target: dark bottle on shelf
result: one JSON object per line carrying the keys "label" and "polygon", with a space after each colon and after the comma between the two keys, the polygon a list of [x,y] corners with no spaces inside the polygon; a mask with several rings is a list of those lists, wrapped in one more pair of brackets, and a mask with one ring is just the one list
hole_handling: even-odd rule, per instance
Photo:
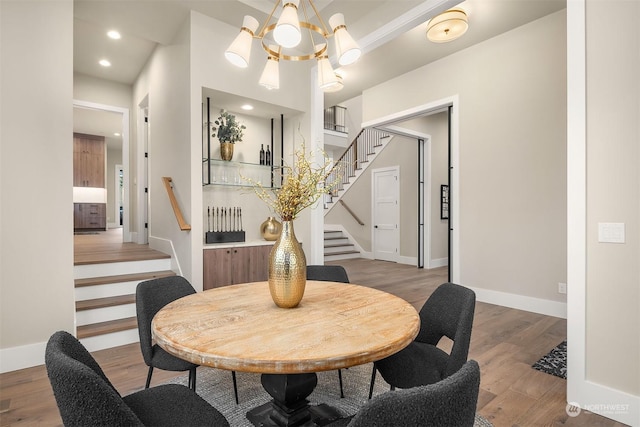
{"label": "dark bottle on shelf", "polygon": [[263,144],[261,144],[260,155],[260,165],[265,165],[265,153],[264,149]]}
{"label": "dark bottle on shelf", "polygon": [[271,165],[271,152],[269,146],[267,146],[267,149],[265,155],[265,163],[263,164],[270,165]]}

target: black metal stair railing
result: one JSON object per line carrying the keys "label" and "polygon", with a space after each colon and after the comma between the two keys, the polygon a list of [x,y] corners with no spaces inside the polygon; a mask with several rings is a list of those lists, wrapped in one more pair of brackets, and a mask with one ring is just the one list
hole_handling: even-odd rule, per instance
{"label": "black metal stair railing", "polygon": [[383,145],[383,139],[390,135],[386,133],[375,129],[367,128],[361,130],[342,155],[335,163],[334,167],[328,176],[326,183],[334,188],[329,196],[336,197],[339,191],[344,189],[345,185],[349,183],[351,178],[356,177],[356,171],[362,169],[363,164],[368,162],[369,155],[375,154],[376,148]]}

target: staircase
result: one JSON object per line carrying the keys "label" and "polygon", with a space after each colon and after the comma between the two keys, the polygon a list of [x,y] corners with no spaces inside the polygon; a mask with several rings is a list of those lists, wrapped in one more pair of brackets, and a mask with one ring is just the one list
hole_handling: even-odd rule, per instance
{"label": "staircase", "polygon": [[324,230],[324,261],[330,261],[353,258],[360,258],[360,252],[356,249],[354,244],[350,240],[348,236],[345,236],[343,232],[339,230]]}
{"label": "staircase", "polygon": [[[337,204],[350,187],[362,174],[391,139],[389,134],[375,129],[367,128],[362,130],[336,162],[337,167],[332,170],[326,182],[333,188],[330,194],[325,195],[324,201],[325,215]],[[353,258],[357,258],[361,255],[355,244],[341,231],[330,230],[325,227],[324,236],[324,260],[329,261]],[[353,215],[355,220],[364,225],[346,205],[346,210]]]}
{"label": "staircase", "polygon": [[137,284],[142,281],[160,277],[175,275],[171,268],[171,257],[163,253],[149,249],[144,256],[136,260],[112,262],[108,260],[103,262],[97,261],[86,264],[76,264],[74,268],[77,337],[91,352],[139,341],[137,326],[135,299],[135,292]]}
{"label": "staircase", "polygon": [[361,131],[347,148],[343,154],[335,163],[336,165],[329,175],[326,181],[327,185],[333,188],[330,194],[325,195],[324,201],[325,215],[331,210],[352,185],[366,169],[391,139],[391,135],[373,128],[366,128]]}

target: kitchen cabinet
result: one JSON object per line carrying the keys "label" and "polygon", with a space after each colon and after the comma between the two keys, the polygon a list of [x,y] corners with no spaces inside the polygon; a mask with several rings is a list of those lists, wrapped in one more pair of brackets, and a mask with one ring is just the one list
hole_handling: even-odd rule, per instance
{"label": "kitchen cabinet", "polygon": [[203,249],[203,290],[235,284],[259,281],[266,281],[268,278],[269,255],[273,245],[269,244],[268,245],[243,246],[208,249]]}
{"label": "kitchen cabinet", "polygon": [[105,188],[105,170],[106,146],[104,137],[84,134],[74,133],[73,156],[74,167],[73,180],[73,187],[88,187]]}
{"label": "kitchen cabinet", "polygon": [[74,229],[79,230],[106,230],[106,203],[74,203]]}

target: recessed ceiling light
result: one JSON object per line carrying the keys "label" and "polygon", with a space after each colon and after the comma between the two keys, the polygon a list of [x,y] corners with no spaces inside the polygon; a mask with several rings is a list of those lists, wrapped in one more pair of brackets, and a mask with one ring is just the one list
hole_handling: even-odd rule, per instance
{"label": "recessed ceiling light", "polygon": [[241,106],[242,109],[245,110],[250,111],[248,110],[253,110],[254,107],[252,105],[246,104]]}
{"label": "recessed ceiling light", "polygon": [[119,135],[120,137],[120,133],[116,132],[115,131],[114,136],[118,137]]}
{"label": "recessed ceiling light", "polygon": [[99,62],[100,65],[104,67],[110,67],[111,65],[110,61],[109,61],[105,59],[101,59]]}
{"label": "recessed ceiling light", "polygon": [[107,32],[108,37],[112,39],[117,40],[121,39],[121,35],[118,31],[114,30],[111,30]]}

